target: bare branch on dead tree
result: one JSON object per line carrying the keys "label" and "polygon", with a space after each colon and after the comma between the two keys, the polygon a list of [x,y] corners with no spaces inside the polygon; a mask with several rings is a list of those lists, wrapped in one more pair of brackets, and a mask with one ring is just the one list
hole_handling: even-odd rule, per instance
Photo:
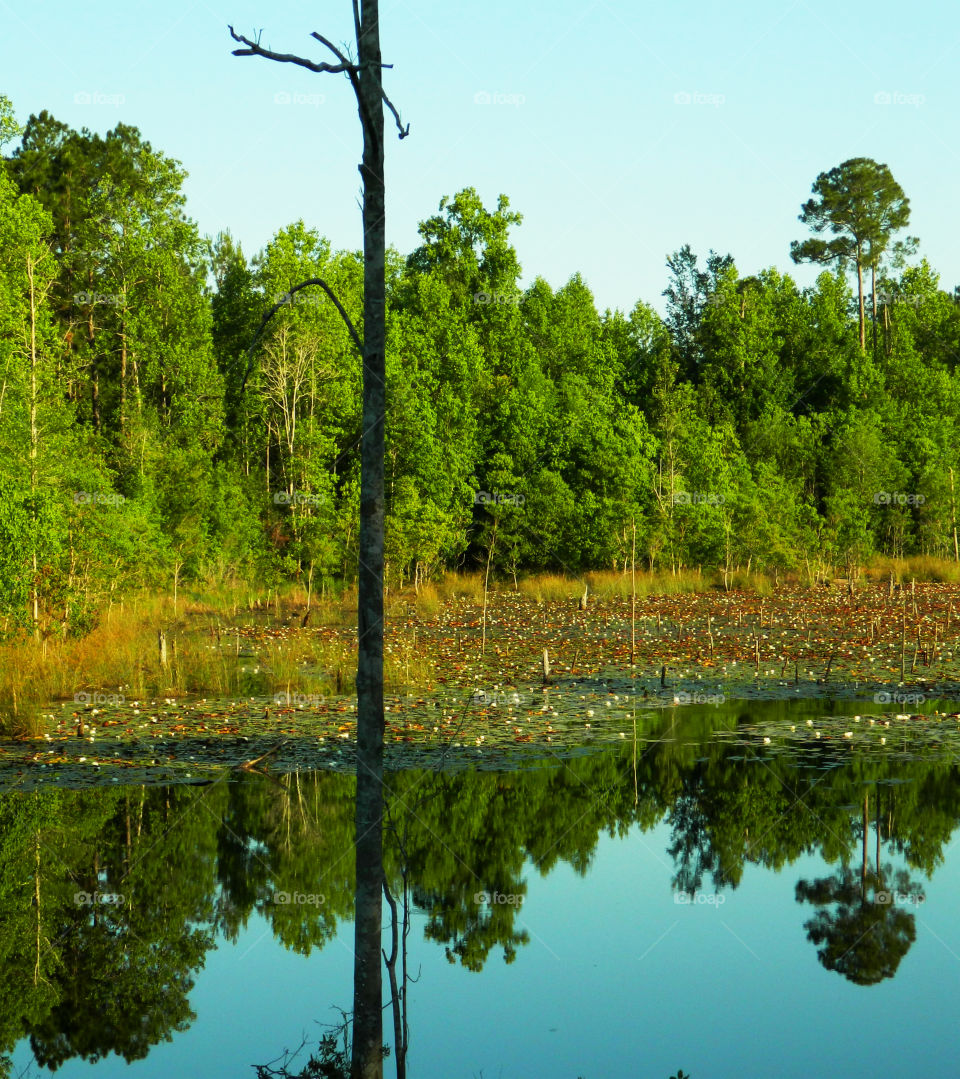
{"label": "bare branch on dead tree", "polygon": [[259,56],[283,63],[292,63],[306,68],[316,73],[348,73],[351,69],[356,71],[356,66],[343,59],[336,66],[323,62],[318,63],[293,54],[283,54],[265,48],[257,42],[235,32],[233,26],[227,26],[232,38],[247,48],[233,50],[233,56]]}
{"label": "bare branch on dead tree", "polygon": [[[231,37],[246,48],[233,50],[234,56],[260,56],[277,62],[288,63],[303,67],[315,73],[346,74],[350,80],[362,109],[362,98],[359,91],[358,77],[361,68],[359,64],[352,62],[346,54],[321,34],[314,32],[310,35],[332,52],[338,62],[334,64],[313,61],[295,54],[279,53],[261,46],[259,42],[237,33],[232,26],[228,26]],[[398,136],[401,140],[409,135],[410,125],[403,125],[399,112],[385,92],[382,92],[383,101],[393,116],[398,130]],[[356,3],[354,3],[354,17],[359,41],[360,25],[359,14]],[[381,68],[392,68],[392,64],[380,64]]]}

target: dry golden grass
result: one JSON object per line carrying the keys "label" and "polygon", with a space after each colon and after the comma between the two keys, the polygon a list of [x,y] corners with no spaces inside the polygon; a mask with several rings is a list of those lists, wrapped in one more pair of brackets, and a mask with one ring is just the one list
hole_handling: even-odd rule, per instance
{"label": "dry golden grass", "polygon": [[[716,582],[716,574],[710,571],[705,572],[684,568],[676,573],[665,571],[636,571],[636,593],[639,598],[653,595],[672,595],[708,591]],[[629,598],[632,592],[631,572],[596,571],[585,574],[592,593],[601,598]]]}
{"label": "dry golden grass", "polygon": [[446,601],[442,598],[437,585],[429,582],[421,586],[415,598],[415,608],[419,616],[426,618],[433,618],[443,606]]}
{"label": "dry golden grass", "polygon": [[[40,709],[55,700],[68,700],[89,691],[115,694],[129,700],[169,695],[200,694],[225,697],[301,693],[323,695],[353,692],[356,660],[356,587],[321,598],[313,594],[307,627],[302,626],[307,597],[304,589],[294,587],[260,593],[246,586],[227,586],[221,591],[181,592],[175,608],[172,597],[144,594],[111,604],[96,627],[83,637],[64,641],[27,641],[0,645],[0,729],[16,735],[36,734],[43,729]],[[434,664],[417,646],[414,632],[405,626],[389,628],[384,680],[389,691],[429,684],[434,678]],[[454,576],[450,581],[422,586],[418,597],[411,590],[393,599],[397,613],[431,619],[453,598],[477,594],[475,578]],[[167,640],[167,667],[160,666],[157,629],[164,628]]]}
{"label": "dry golden grass", "polygon": [[[90,690],[136,699],[169,694],[203,693],[216,696],[265,695],[280,691],[333,692],[336,668],[349,669],[353,654],[345,643],[327,641],[318,647],[307,634],[299,633],[307,594],[296,589],[259,595],[247,588],[227,589],[222,593],[181,593],[175,608],[171,597],[142,594],[110,605],[97,626],[82,638],[0,644],[0,728],[15,733],[36,733],[42,725],[37,716],[39,706]],[[312,602],[309,626],[349,627],[355,620],[355,602],[348,593]],[[288,636],[251,640],[236,627],[249,622],[261,628],[293,627]],[[161,668],[157,633],[163,627],[168,641],[167,668]]]}
{"label": "dry golden grass", "polygon": [[[228,697],[268,695],[281,692],[326,695],[353,692],[356,655],[356,587],[312,597],[308,626],[302,626],[307,597],[304,588],[291,587],[261,592],[247,585],[229,583],[221,589],[181,592],[175,609],[171,596],[136,595],[110,605],[95,628],[83,638],[0,644],[0,730],[28,735],[42,730],[41,710],[52,701],[70,699],[85,691],[120,694],[129,699],[188,694]],[[450,573],[439,580],[389,595],[384,679],[389,692],[421,689],[436,681],[436,660],[417,638],[417,622],[434,622],[449,606],[465,603],[479,605],[483,598],[483,575]],[[631,595],[631,575],[605,570],[574,578],[553,574],[532,575],[519,581],[519,594],[539,602],[577,601],[586,581],[594,598],[624,600]],[[896,581],[960,583],[960,565],[924,556],[903,560],[875,558],[864,571],[868,579],[882,584],[893,571]],[[678,573],[637,571],[637,597],[702,592],[719,587],[722,579],[715,571],[684,570]],[[774,593],[773,577],[765,574],[738,572],[729,578],[729,587],[768,597]],[[159,666],[157,628],[165,628],[168,640],[168,666]],[[511,579],[501,579],[491,588],[490,603],[496,606],[498,593],[514,592]]]}
{"label": "dry golden grass", "polygon": [[542,574],[534,576],[522,578],[518,583],[519,593],[535,599],[538,603],[565,600],[572,600],[582,595],[584,581],[555,574]]}
{"label": "dry golden grass", "polygon": [[438,597],[444,602],[456,601],[461,599],[476,602],[482,602],[483,596],[483,574],[479,573],[466,574],[455,572],[447,572],[433,586]]}
{"label": "dry golden grass", "polygon": [[[519,583],[520,593],[541,602],[576,600],[582,596],[585,583],[589,588],[589,594],[602,599],[630,597],[633,587],[630,573],[615,571],[591,571],[578,578],[552,574],[543,574],[524,578]],[[666,595],[706,591],[717,581],[715,574],[684,569],[676,573],[637,570],[635,580],[637,596]]]}
{"label": "dry golden grass", "polygon": [[900,559],[881,557],[874,558],[864,572],[869,579],[883,581],[888,580],[892,571],[896,583],[907,583],[911,581],[960,584],[960,564],[930,556],[919,555]]}
{"label": "dry golden grass", "polygon": [[729,587],[733,590],[749,591],[764,597],[773,595],[774,589],[773,581],[769,576],[752,572],[738,571],[731,574],[729,578]]}

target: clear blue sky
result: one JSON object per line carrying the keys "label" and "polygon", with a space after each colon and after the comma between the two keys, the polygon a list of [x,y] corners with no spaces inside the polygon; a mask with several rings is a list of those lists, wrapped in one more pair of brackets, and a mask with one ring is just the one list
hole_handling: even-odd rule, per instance
{"label": "clear blue sky", "polygon": [[[742,274],[775,264],[806,284],[816,275],[789,262],[789,240],[805,235],[796,217],[817,173],[856,155],[885,161],[912,201],[911,231],[949,289],[960,282],[956,201],[960,9],[945,0],[847,5],[832,0],[651,4],[628,0],[558,0],[544,6],[496,0],[464,4],[426,0],[381,0],[386,89],[411,125],[411,138],[388,143],[388,241],[406,253],[417,244],[416,223],[435,212],[441,196],[474,185],[489,205],[504,191],[525,220],[514,236],[527,283],[539,274],[558,287],[575,271],[582,272],[600,305],[629,309],[639,297],[661,308],[666,255],[688,241],[701,256],[711,248],[734,255]],[[148,140],[188,168],[188,209],[205,234],[229,227],[251,254],[283,225],[302,217],[339,247],[359,248],[359,122],[346,79],[232,54],[227,22],[276,49],[323,58],[312,29],[342,43],[353,33],[349,0],[216,0],[77,4],[74,0],[0,1],[0,90],[12,98],[19,120],[45,107],[64,122],[103,132],[121,120],[138,126]]]}

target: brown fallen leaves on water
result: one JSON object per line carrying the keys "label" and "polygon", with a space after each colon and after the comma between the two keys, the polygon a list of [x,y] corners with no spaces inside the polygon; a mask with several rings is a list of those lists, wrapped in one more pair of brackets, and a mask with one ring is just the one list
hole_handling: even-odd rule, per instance
{"label": "brown fallen leaves on water", "polygon": [[[426,613],[413,601],[394,601],[386,627],[385,654],[393,685],[385,701],[387,746],[448,747],[479,753],[530,743],[556,748],[628,737],[641,711],[729,698],[861,697],[884,693],[890,701],[953,696],[960,688],[960,586],[924,583],[891,599],[885,586],[866,586],[852,596],[841,590],[783,586],[772,596],[718,591],[644,597],[637,602],[632,665],[630,596],[592,601],[580,611],[580,591],[572,581],[570,598],[543,602],[511,590],[493,593],[488,610],[485,651],[481,651],[481,606],[465,599],[449,601]],[[298,746],[305,761],[320,752],[341,753],[355,740],[355,697],[298,691],[214,700],[199,697],[112,701],[99,707],[57,701],[45,709],[43,735],[0,747],[0,763],[55,769],[68,759],[72,767],[100,746],[123,747],[123,753],[99,758],[98,766],[132,767],[161,753],[179,766],[240,767],[246,762],[278,760]],[[244,663],[264,663],[280,639],[295,654],[348,652],[355,647],[355,628],[340,624],[301,628],[243,627]],[[329,686],[334,672],[318,667],[303,670],[299,685]],[[542,650],[550,656],[551,678],[543,685]],[[404,685],[400,673],[411,668],[421,681]],[[225,628],[224,639],[237,639],[241,627]],[[54,747],[70,745],[66,759]],[[285,739],[284,753],[270,748]],[[36,753],[36,742],[51,744]]]}

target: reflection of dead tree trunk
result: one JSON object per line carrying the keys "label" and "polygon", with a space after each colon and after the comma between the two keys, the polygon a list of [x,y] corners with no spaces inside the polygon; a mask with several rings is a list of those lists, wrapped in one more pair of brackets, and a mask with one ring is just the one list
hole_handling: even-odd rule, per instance
{"label": "reflection of dead tree trunk", "polygon": [[34,877],[35,892],[34,903],[36,910],[36,954],[33,985],[39,986],[41,962],[41,946],[42,940],[40,870],[40,849],[39,836],[38,832],[35,836],[35,857],[36,861]]}
{"label": "reflection of dead tree trunk", "polygon": [[876,794],[875,827],[875,846],[876,850],[875,859],[875,871],[879,880],[880,877],[881,830],[882,816],[880,794],[880,787],[878,783],[875,788]]}
{"label": "reflection of dead tree trunk", "polygon": [[[394,1033],[394,1052],[397,1079],[406,1079],[406,1060],[409,1044],[408,1001],[407,988],[411,981],[408,971],[408,938],[410,930],[410,894],[408,878],[407,829],[410,813],[415,816],[424,799],[422,795],[413,805],[403,802],[402,828],[390,812],[390,802],[385,798],[385,820],[388,831],[399,855],[399,870],[402,888],[402,920],[398,922],[397,902],[391,892],[385,874],[383,878],[383,891],[391,912],[391,950],[389,956],[383,952],[389,979]],[[397,966],[398,958],[400,962],[400,975],[398,981]]]}
{"label": "reflection of dead tree trunk", "polygon": [[385,341],[384,101],[394,116],[402,138],[408,133],[382,88],[378,0],[352,0],[358,61],[354,62],[325,37],[315,31],[311,36],[335,56],[336,63],[316,62],[297,56],[273,52],[230,30],[232,37],[246,47],[235,50],[235,55],[259,55],[282,63],[293,63],[318,73],[346,74],[355,93],[363,131],[363,157],[364,303],[363,382],[358,600],[357,733],[357,782],[355,823],[356,895],[353,1036],[351,1072],[353,1079],[380,1079],[382,1075],[382,975],[381,971],[383,774],[383,608]]}
{"label": "reflection of dead tree trunk", "polygon": [[[405,1064],[408,1040],[407,1005],[407,955],[406,940],[409,929],[409,898],[405,871],[403,885],[403,919],[402,930],[398,924],[397,904],[384,877],[383,890],[391,912],[391,951],[389,956],[383,952],[389,979],[394,1033],[394,1050],[397,1079],[406,1079]],[[396,965],[401,952],[400,936],[402,932],[402,945],[401,973],[403,980],[402,988],[398,984]]]}
{"label": "reflection of dead tree trunk", "polygon": [[866,791],[863,796],[862,815],[862,859],[861,882],[861,897],[864,902],[866,901],[866,892],[868,872],[868,850],[869,828],[869,796]]}

